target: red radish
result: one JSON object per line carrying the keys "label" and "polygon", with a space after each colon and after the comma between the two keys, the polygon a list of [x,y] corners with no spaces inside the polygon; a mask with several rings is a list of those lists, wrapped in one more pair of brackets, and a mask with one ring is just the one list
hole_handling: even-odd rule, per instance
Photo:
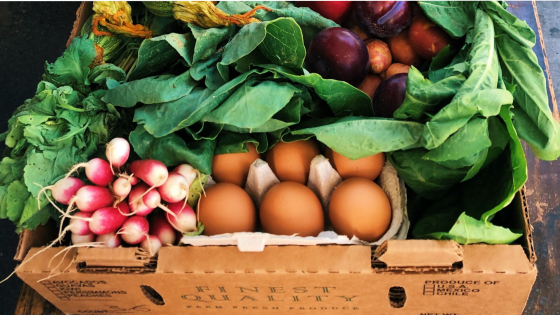
{"label": "red radish", "polygon": [[149,252],[150,256],[155,256],[158,252],[161,247],[162,247],[162,243],[158,237],[153,235],[149,235],[141,242],[140,246],[141,248],[146,250]]}
{"label": "red radish", "polygon": [[182,164],[178,166],[172,171],[182,175],[186,178],[189,185],[190,186],[194,181],[197,176],[200,176],[200,172],[192,167],[191,165],[187,164]]}
{"label": "red radish", "polygon": [[92,217],[92,213],[84,212],[80,211],[74,214],[73,214],[69,225],[67,225],[71,228],[69,230],[74,234],[82,236],[87,235],[92,233],[92,232],[89,227],[90,218]]}
{"label": "red radish", "polygon": [[[162,199],[167,202],[172,203],[178,202],[184,200],[187,196],[189,192],[189,188],[190,184],[186,178],[182,175],[175,172],[170,172],[167,180],[162,186],[158,187],[158,191]],[[145,204],[147,202],[144,200]]]}
{"label": "red radish", "polygon": [[146,218],[141,216],[132,216],[125,221],[121,229],[117,234],[122,235],[122,240],[127,243],[133,245],[141,243],[147,236],[149,231],[149,224]]}
{"label": "red radish", "polygon": [[128,205],[126,202],[122,202],[117,205],[117,208],[113,207],[105,207],[97,210],[93,214],[89,223],[89,228],[91,232],[97,235],[101,235],[116,231],[119,228],[123,225],[127,218],[125,214],[129,214],[130,210]]}
{"label": "red radish", "polygon": [[68,209],[71,209],[75,202],[77,208],[82,211],[88,212],[92,212],[101,208],[106,207],[112,205],[114,198],[113,194],[108,188],[104,187],[94,186],[90,185],[86,185],[79,189],[74,197],[72,197],[69,203]]}
{"label": "red radish", "polygon": [[96,237],[95,234],[91,233],[86,235],[80,235],[72,233],[71,238],[72,243],[75,244],[90,243],[94,241]]}
{"label": "red radish", "polygon": [[69,177],[73,172],[77,171],[80,167],[85,167],[86,177],[94,184],[100,186],[106,186],[110,184],[114,179],[114,175],[112,170],[108,162],[99,158],[95,158],[85,163],[80,163],[74,166],[65,177]]}
{"label": "red radish", "polygon": [[128,141],[122,138],[113,138],[106,146],[106,156],[112,169],[113,167],[118,168],[122,167],[127,161],[129,157],[130,151],[130,146]]}
{"label": "red radish", "polygon": [[112,185],[113,191],[116,196],[123,197],[127,197],[129,194],[132,188],[131,182],[130,178],[123,177],[119,177],[114,181]]}
{"label": "red radish", "polygon": [[130,171],[137,177],[144,182],[149,186],[154,187],[158,187],[164,184],[169,176],[168,171],[166,166],[162,162],[155,160],[139,160],[133,162],[130,166]]}
{"label": "red radish", "polygon": [[81,188],[86,185],[83,181],[77,178],[71,177],[66,177],[59,180],[53,185],[48,186],[43,188],[39,191],[37,199],[39,201],[41,194],[47,190],[51,190],[52,196],[56,201],[64,205],[68,205],[71,199],[77,192]]}
{"label": "red radish", "polygon": [[132,174],[130,175],[128,175],[130,184],[133,186],[135,186],[139,182],[137,177]]}
{"label": "red radish", "polygon": [[101,235],[97,235],[96,242],[106,243],[106,247],[112,248],[116,248],[120,246],[121,244],[121,239],[120,235],[117,235],[115,231],[110,233]]}
{"label": "red radish", "polygon": [[153,208],[146,205],[143,200],[143,197],[150,188],[144,183],[141,183],[133,187],[129,195],[129,204],[132,211],[131,213],[137,215],[144,216],[152,212],[155,207]]}
{"label": "red radish", "polygon": [[172,203],[168,205],[169,210],[175,214],[175,216],[171,215],[168,212],[166,215],[168,221],[173,228],[182,233],[194,232],[198,231],[197,222],[197,218],[195,213],[191,207],[187,204],[183,202],[176,203]]}
{"label": "red radish", "polygon": [[166,219],[165,215],[159,213],[152,216],[150,222],[150,234],[158,237],[163,245],[174,245],[176,241],[176,232]]}

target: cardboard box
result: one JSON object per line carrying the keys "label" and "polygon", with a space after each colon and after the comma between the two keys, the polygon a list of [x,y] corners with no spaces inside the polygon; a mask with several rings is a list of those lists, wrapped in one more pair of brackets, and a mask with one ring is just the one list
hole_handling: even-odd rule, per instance
{"label": "cardboard box", "polygon": [[[58,308],[69,314],[326,314],[442,315],[521,314],[537,274],[529,217],[523,190],[517,194],[508,211],[508,227],[524,231],[523,237],[514,245],[471,245],[461,246],[452,241],[418,240],[389,240],[379,246],[357,245],[268,246],[261,252],[240,252],[236,246],[165,247],[160,250],[157,260],[148,257],[136,248],[84,248],[68,250],[64,247],[52,248],[44,251],[31,260],[26,260],[17,273],[20,278]],[[35,255],[56,230],[53,226],[43,226],[36,230],[22,232],[16,260]],[[91,12],[91,3],[82,3],[69,42],[77,33]]]}

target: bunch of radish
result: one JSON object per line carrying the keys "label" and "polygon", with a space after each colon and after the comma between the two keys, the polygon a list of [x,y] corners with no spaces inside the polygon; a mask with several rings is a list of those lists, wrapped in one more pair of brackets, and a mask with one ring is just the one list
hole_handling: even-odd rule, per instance
{"label": "bunch of radish", "polygon": [[[196,234],[202,231],[194,210],[187,204],[190,186],[200,173],[188,164],[180,165],[170,172],[162,162],[155,160],[136,160],[126,166],[130,151],[130,144],[124,138],[116,138],[107,143],[106,154],[107,160],[95,158],[85,163],[81,163],[73,167],[65,178],[61,179],[54,185],[43,188],[39,194],[38,199],[45,190],[50,190],[54,201],[67,206],[66,212],[62,210],[53,202],[54,207],[62,213],[60,236],[54,243],[61,240],[67,231],[71,232],[71,239],[74,244],[102,244],[108,247],[119,247],[123,243],[131,245],[138,245],[154,256],[163,245],[175,245],[179,238],[177,234]],[[82,180],[69,176],[81,168],[85,168],[85,175],[91,184],[86,184]],[[70,218],[70,223],[62,230],[64,218]],[[129,172],[121,173],[124,169]],[[150,221],[146,218],[150,214]]]}

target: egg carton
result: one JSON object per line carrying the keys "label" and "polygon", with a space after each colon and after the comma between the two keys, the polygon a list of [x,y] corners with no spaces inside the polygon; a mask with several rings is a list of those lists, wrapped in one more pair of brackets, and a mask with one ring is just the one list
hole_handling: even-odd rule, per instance
{"label": "egg carton", "polygon": [[[246,232],[232,233],[209,236],[186,236],[181,239],[181,244],[196,246],[237,246],[241,252],[262,252],[266,245],[296,245],[303,246],[337,244],[342,245],[379,245],[390,239],[406,239],[410,225],[407,213],[406,189],[403,181],[399,178],[395,169],[388,160],[387,160],[376,182],[387,195],[391,205],[392,213],[392,220],[388,230],[379,240],[369,243],[354,237],[350,238],[345,235],[338,235],[327,222],[327,229],[315,237],[303,237],[295,235],[277,235],[261,232]],[[328,219],[328,203],[334,189],[343,180],[324,156],[318,155],[311,163],[308,187],[314,191],[322,202],[325,215]],[[271,187],[280,182],[265,161],[258,159],[251,166],[245,188],[258,208],[264,195]],[[209,180],[206,188],[213,184],[213,180]]]}

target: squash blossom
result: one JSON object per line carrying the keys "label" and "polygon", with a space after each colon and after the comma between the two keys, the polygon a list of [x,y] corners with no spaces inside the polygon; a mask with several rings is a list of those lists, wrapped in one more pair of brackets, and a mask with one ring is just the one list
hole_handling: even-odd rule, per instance
{"label": "squash blossom", "polygon": [[183,22],[192,24],[203,28],[226,27],[232,24],[243,26],[255,22],[259,22],[261,21],[253,17],[259,9],[269,11],[273,11],[265,6],[259,5],[257,6],[247,13],[241,14],[230,15],[217,8],[212,1],[175,1],[173,8],[174,18]]}
{"label": "squash blossom", "polygon": [[[100,36],[104,35],[109,36],[113,36],[116,34],[121,34],[130,37],[152,38],[154,34],[149,28],[139,24],[133,24],[131,14],[131,6],[125,1],[94,1],[93,8],[94,12],[95,12],[93,20],[93,31],[96,36]],[[98,29],[98,25],[108,28],[109,32],[102,31]]]}

